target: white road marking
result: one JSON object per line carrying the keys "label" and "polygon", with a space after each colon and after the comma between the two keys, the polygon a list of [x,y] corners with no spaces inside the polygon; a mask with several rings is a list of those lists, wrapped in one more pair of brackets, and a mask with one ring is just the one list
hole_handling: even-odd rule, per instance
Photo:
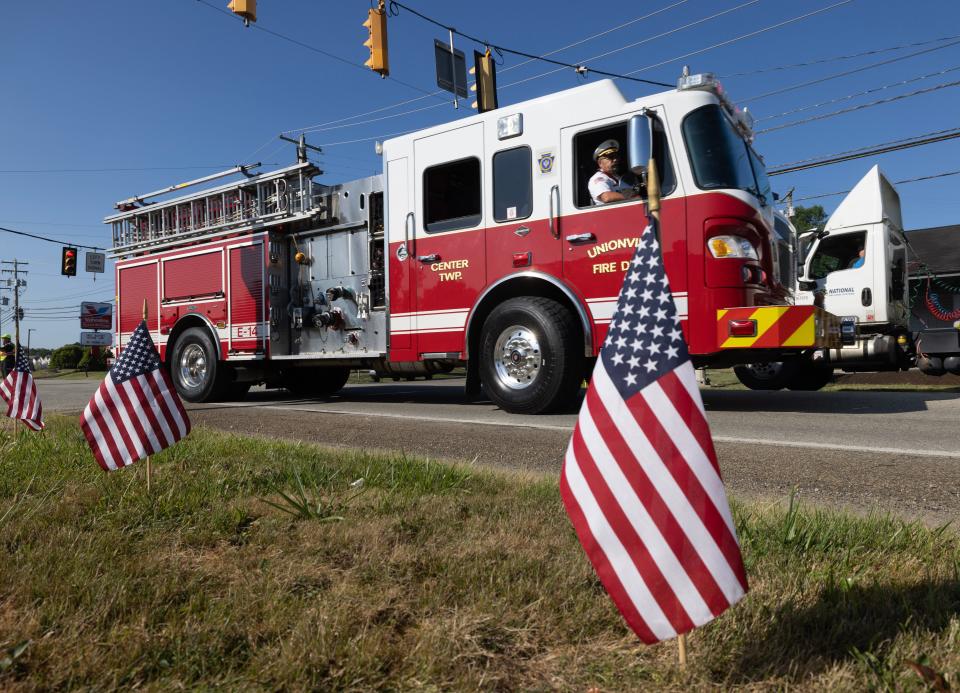
{"label": "white road marking", "polygon": [[843,451],[928,457],[943,457],[960,459],[960,451],[952,451],[921,449],[910,449],[864,446],[846,445],[831,443],[819,443],[803,441],[775,441],[759,439],[722,436],[713,436],[714,442],[735,443],[742,443],[782,447],[790,447],[814,449],[839,450]]}
{"label": "white road marking", "polygon": [[[333,414],[409,420],[421,422],[429,422],[506,427],[527,428],[543,430],[572,431],[575,421],[572,414],[570,423],[532,422],[525,418],[515,417],[508,419],[490,420],[429,415],[416,415],[396,413],[363,411],[296,405],[266,405],[255,403],[217,403],[215,407],[259,408],[286,412],[295,411],[304,411],[325,414]],[[910,449],[821,443],[805,441],[777,441],[761,439],[714,435],[713,440],[718,443],[734,443],[781,447],[834,450],[863,453],[889,454],[916,457],[939,457],[960,459],[960,451],[920,449]]]}

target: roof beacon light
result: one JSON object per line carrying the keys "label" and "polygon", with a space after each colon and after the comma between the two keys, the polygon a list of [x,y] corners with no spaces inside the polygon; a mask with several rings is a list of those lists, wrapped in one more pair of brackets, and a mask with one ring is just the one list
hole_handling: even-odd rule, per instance
{"label": "roof beacon light", "polygon": [[678,80],[677,89],[681,91],[697,89],[713,91],[717,93],[723,92],[720,82],[713,73],[699,73],[697,74],[683,74]]}
{"label": "roof beacon light", "polygon": [[498,118],[497,123],[497,135],[499,140],[502,140],[521,135],[523,132],[523,119],[522,114],[517,113]]}

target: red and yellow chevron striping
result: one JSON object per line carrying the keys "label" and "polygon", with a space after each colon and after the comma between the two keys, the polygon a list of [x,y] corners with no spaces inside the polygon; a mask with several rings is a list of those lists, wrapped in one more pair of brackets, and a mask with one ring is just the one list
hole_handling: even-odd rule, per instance
{"label": "red and yellow chevron striping", "polygon": [[[717,343],[721,349],[740,348],[836,348],[840,346],[840,325],[837,317],[815,306],[806,305],[802,306],[773,306],[732,308],[717,311]],[[736,321],[744,333],[752,332],[752,334],[736,335],[732,327]],[[744,321],[751,321],[754,330],[744,329]]]}

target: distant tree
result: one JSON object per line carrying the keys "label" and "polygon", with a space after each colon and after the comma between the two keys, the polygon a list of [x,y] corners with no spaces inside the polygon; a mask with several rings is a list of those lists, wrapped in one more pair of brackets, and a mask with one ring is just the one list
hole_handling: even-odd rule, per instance
{"label": "distant tree", "polygon": [[55,349],[51,355],[50,367],[57,369],[76,369],[83,355],[83,350],[78,344],[71,344]]}
{"label": "distant tree", "polygon": [[791,221],[800,234],[813,228],[822,229],[828,217],[821,205],[815,205],[808,207],[798,205],[794,207],[794,215]]}
{"label": "distant tree", "polygon": [[107,369],[106,364],[106,360],[110,351],[101,349],[95,355],[90,347],[83,350],[83,354],[78,364],[77,368],[90,371],[102,371]]}

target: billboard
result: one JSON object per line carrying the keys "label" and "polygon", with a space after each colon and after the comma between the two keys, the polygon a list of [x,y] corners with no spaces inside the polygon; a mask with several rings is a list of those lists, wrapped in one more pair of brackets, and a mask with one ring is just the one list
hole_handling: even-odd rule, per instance
{"label": "billboard", "polygon": [[101,329],[108,330],[112,329],[112,303],[82,302],[81,305],[80,325],[81,329],[86,329],[97,330]]}

